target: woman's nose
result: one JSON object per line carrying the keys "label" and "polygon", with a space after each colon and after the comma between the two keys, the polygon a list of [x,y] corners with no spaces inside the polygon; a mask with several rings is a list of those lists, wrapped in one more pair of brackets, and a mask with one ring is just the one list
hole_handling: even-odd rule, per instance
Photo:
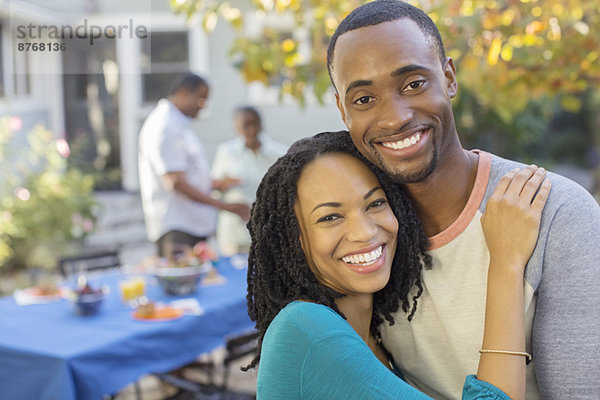
{"label": "woman's nose", "polygon": [[353,216],[348,218],[348,229],[347,238],[352,241],[364,242],[368,242],[375,237],[378,232],[378,227],[376,223],[370,217],[366,212],[363,212],[358,215]]}

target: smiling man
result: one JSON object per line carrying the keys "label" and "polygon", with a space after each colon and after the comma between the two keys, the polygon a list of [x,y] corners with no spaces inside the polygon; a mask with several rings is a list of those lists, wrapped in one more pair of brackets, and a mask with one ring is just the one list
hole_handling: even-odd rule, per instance
{"label": "smiling man", "polygon": [[[441,37],[434,23],[421,10],[400,1],[377,0],[356,9],[344,19],[333,36],[328,49],[328,67],[336,92],[337,105],[354,143],[362,154],[406,188],[429,237],[433,267],[423,272],[423,292],[412,323],[397,315],[395,325],[381,327],[384,343],[402,370],[407,381],[435,398],[460,398],[464,375],[476,372],[483,331],[489,254],[480,223],[488,199],[502,175],[521,164],[481,151],[463,150],[456,130],[451,102],[457,93],[456,68],[451,58],[446,57]],[[527,399],[600,399],[600,354],[595,350],[599,342],[600,316],[600,209],[591,195],[578,185],[561,176],[549,173],[553,188],[544,211],[539,239],[526,271],[524,280],[526,313],[527,351],[533,354],[533,362],[527,366]],[[498,353],[496,357],[516,357]]]}

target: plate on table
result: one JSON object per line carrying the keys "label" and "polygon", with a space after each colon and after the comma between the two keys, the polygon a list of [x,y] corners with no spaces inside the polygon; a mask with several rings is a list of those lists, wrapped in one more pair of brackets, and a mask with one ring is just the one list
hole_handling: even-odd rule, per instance
{"label": "plate on table", "polygon": [[53,289],[51,290],[43,288],[37,287],[31,287],[23,289],[23,294],[40,299],[50,300],[59,299],[64,295],[63,291],[59,288]]}
{"label": "plate on table", "polygon": [[140,321],[157,322],[168,321],[175,320],[181,318],[184,314],[183,310],[165,305],[155,305],[154,309],[152,313],[144,313],[139,310],[134,310],[131,315],[133,319]]}
{"label": "plate on table", "polygon": [[41,304],[54,302],[58,301],[63,297],[65,293],[62,289],[58,288],[51,290],[46,288],[36,287],[28,287],[30,288],[19,289],[15,291],[13,295],[17,304],[21,305],[36,304]]}

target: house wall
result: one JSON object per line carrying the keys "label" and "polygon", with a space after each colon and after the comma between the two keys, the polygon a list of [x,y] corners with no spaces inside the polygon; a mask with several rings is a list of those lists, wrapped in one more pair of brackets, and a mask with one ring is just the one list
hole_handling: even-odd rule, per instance
{"label": "house wall", "polygon": [[[2,80],[4,87],[4,94],[0,96],[0,117],[11,116],[19,118],[22,123],[21,132],[27,132],[34,126],[40,124],[53,131],[57,137],[64,137],[64,119],[62,104],[62,73],[61,56],[58,52],[28,55],[17,50],[15,41],[11,37],[11,28],[21,23],[29,23],[33,21],[40,23],[50,23],[57,21],[58,15],[45,13],[42,9],[21,4],[22,2],[16,1],[8,3],[0,4],[1,44]],[[26,80],[29,89],[25,92],[22,86]],[[47,38],[41,41],[48,42]]]}
{"label": "house wall", "polygon": [[[220,143],[235,137],[232,120],[233,111],[238,105],[249,104],[256,106],[262,114],[265,133],[287,145],[297,139],[320,131],[344,129],[332,96],[328,105],[322,106],[309,102],[303,110],[293,101],[281,105],[277,100],[277,88],[266,88],[256,83],[249,85],[244,82],[227,55],[235,33],[226,22],[220,21],[212,34],[207,35],[199,25],[198,20],[192,27],[187,24],[184,17],[174,15],[165,0],[92,0],[13,0],[14,4],[50,9],[54,15],[61,15],[56,23],[76,25],[87,19],[89,24],[105,25],[119,23],[132,17],[137,25],[144,24],[152,31],[189,30],[191,71],[205,76],[211,84],[211,94],[208,107],[194,123],[193,127],[198,133],[211,159]],[[116,44],[119,72],[119,130],[124,190],[138,191],[137,156],[137,139],[141,125],[154,104],[143,104],[140,65],[140,39],[121,37]],[[57,52],[48,64],[52,67],[52,73],[45,77],[38,74],[31,77],[35,92],[28,99],[8,98],[0,100],[0,114],[21,115],[27,126],[39,121],[63,137],[65,128],[60,59]]]}

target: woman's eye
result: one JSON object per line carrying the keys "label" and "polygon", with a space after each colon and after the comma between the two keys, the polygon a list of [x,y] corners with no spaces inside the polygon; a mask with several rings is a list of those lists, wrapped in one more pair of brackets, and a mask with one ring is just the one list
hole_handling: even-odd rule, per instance
{"label": "woman's eye", "polygon": [[331,215],[327,215],[322,217],[317,220],[317,222],[328,222],[337,220],[339,217],[338,215],[332,214]]}
{"label": "woman's eye", "polygon": [[367,104],[371,101],[371,97],[369,96],[362,96],[360,97],[354,101],[355,104],[362,105]]}
{"label": "woman's eye", "polygon": [[423,86],[425,82],[424,80],[415,80],[417,81],[410,82],[406,87],[404,90],[406,91],[410,91],[415,90]]}
{"label": "woman's eye", "polygon": [[387,203],[387,200],[385,199],[378,199],[369,204],[368,209],[375,208],[379,207]]}

